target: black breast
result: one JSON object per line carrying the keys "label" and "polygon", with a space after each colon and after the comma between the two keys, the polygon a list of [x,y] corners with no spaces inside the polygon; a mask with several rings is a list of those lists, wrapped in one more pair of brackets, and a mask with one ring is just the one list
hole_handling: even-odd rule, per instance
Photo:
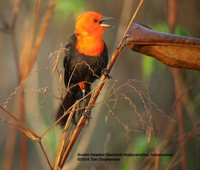
{"label": "black breast", "polygon": [[84,81],[88,81],[86,82],[92,83],[101,76],[101,73],[104,68],[106,68],[108,61],[108,54],[106,45],[105,44],[104,51],[99,55],[101,56],[89,56],[82,54],[77,51],[75,47],[77,40],[76,36],[74,35],[70,38],[69,42],[66,47],[65,60],[64,58],[65,78],[65,84],[75,84]]}

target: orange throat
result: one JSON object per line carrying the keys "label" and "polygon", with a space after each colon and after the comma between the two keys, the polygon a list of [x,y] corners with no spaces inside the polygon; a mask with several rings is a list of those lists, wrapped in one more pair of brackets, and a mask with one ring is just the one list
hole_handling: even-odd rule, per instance
{"label": "orange throat", "polygon": [[77,39],[76,50],[80,53],[90,56],[99,57],[102,52],[103,52],[104,48],[104,43],[102,39],[98,37],[82,36],[77,36]]}

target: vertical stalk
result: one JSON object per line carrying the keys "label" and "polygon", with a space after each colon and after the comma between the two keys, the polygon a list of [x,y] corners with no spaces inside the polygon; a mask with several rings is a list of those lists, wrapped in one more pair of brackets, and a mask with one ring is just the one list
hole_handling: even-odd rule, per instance
{"label": "vertical stalk", "polygon": [[[20,0],[16,0],[12,2],[13,8],[13,16],[11,26],[11,34],[10,32],[12,46],[13,50],[13,54],[15,62],[17,81],[18,81],[17,83],[19,86],[20,73],[19,58],[19,54],[17,41],[16,26],[20,9]],[[5,148],[5,159],[3,162],[2,170],[8,170],[12,168],[12,164],[13,156],[14,151],[16,142],[16,130],[14,127],[10,126],[9,125],[7,136],[6,135],[7,140]],[[16,111],[17,106],[18,105],[14,106]]]}
{"label": "vertical stalk", "polygon": [[178,126],[178,133],[180,146],[181,154],[181,162],[182,170],[187,170],[187,160],[186,147],[185,140],[183,140],[185,136],[184,125],[183,110],[183,106],[181,98],[180,99],[181,93],[181,83],[180,78],[181,80],[181,74],[179,70],[177,69],[172,69],[172,73],[174,78],[175,89],[176,101],[176,114]]}
{"label": "vertical stalk", "polygon": [[[21,136],[21,168],[22,170],[26,170],[27,168],[27,149],[26,138],[25,134],[21,132],[20,134]],[[25,86],[23,82],[20,89],[19,101],[20,103],[19,102],[20,108],[20,119],[25,125],[26,120],[25,105],[25,97],[24,90]]]}
{"label": "vertical stalk", "polygon": [[[183,106],[181,98],[180,99],[182,86],[181,83],[181,71],[178,69],[172,69],[172,73],[174,80],[175,91],[176,101],[176,114],[178,126],[178,133],[180,146],[181,154],[181,162],[182,170],[187,170],[187,161],[186,150],[185,141],[183,140],[185,136],[184,127],[183,108]],[[168,23],[170,30],[171,34],[175,32],[176,25],[177,7],[177,1],[175,0],[168,0]]]}

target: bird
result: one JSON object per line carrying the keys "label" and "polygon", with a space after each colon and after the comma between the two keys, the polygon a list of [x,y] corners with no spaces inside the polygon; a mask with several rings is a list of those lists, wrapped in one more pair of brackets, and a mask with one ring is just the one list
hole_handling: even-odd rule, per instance
{"label": "bird", "polygon": [[64,83],[67,90],[66,94],[57,112],[56,116],[56,120],[60,119],[59,122],[62,128],[65,124],[69,116],[69,112],[61,119],[65,111],[69,111],[76,102],[81,99],[84,98],[81,104],[79,104],[79,108],[81,106],[75,113],[72,118],[72,123],[76,126],[80,118],[84,113],[85,108],[89,102],[91,95],[91,86],[93,82],[97,79],[99,79],[102,74],[109,77],[108,73],[106,69],[108,61],[108,52],[107,47],[102,37],[105,29],[112,26],[105,24],[106,20],[112,19],[112,17],[106,17],[99,13],[94,11],[87,11],[78,16],[75,25],[75,31],[69,39],[65,48],[65,53],[63,62],[64,72]]}

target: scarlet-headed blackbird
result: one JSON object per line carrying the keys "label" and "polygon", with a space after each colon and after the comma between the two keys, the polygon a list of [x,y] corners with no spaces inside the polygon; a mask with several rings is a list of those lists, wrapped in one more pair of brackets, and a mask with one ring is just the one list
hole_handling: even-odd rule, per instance
{"label": "scarlet-headed blackbird", "polygon": [[[78,100],[85,96],[84,102],[82,102],[82,109],[76,112],[72,119],[74,124],[77,124],[78,120],[79,120],[81,115],[84,111],[84,107],[86,107],[88,103],[90,98],[91,86],[93,82],[101,76],[102,72],[106,68],[108,61],[108,54],[106,45],[102,38],[102,34],[104,33],[106,27],[109,27],[109,25],[102,23],[106,20],[111,18],[105,17],[104,18],[101,14],[91,11],[84,13],[78,17],[76,22],[75,29],[75,33],[70,37],[66,46],[65,52],[64,63],[63,61],[64,67],[64,80],[66,88],[69,89],[57,113],[56,120],[58,120],[64,113],[66,111]],[[60,122],[60,126],[64,126],[68,118],[69,114],[67,114]]]}

